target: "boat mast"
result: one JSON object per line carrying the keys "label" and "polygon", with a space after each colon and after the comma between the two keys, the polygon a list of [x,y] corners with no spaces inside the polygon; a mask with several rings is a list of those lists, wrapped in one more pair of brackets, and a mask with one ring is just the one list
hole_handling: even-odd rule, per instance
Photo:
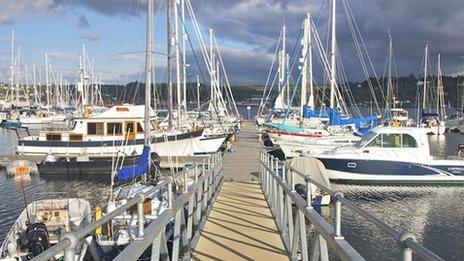
{"label": "boat mast", "polygon": [[45,66],[46,72],[46,98],[47,110],[50,110],[50,91],[49,74],[49,69],[48,54],[45,54],[45,58],[46,68]]}
{"label": "boat mast", "polygon": [[212,28],[209,29],[210,41],[210,76],[211,80],[210,87],[210,92],[211,98],[212,108],[216,108],[215,99],[215,89],[214,91],[215,85],[214,79],[215,73],[215,66],[213,48],[213,32]]}
{"label": "boat mast", "polygon": [[183,69],[182,67],[183,85],[183,99],[182,104],[183,108],[185,111],[185,115],[187,115],[187,74],[186,69],[187,71],[186,54],[186,42],[187,38],[185,17],[185,0],[181,0],[181,9],[182,29],[182,61]]}
{"label": "boat mast", "polygon": [[152,59],[153,48],[152,44],[153,34],[152,36],[153,28],[153,0],[147,0],[147,23],[146,42],[145,65],[145,95],[144,128],[145,132],[144,133],[144,145],[149,147],[150,143],[150,125],[151,127],[150,118],[150,113],[151,93]]}
{"label": "boat mast", "polygon": [[16,106],[20,107],[19,106],[19,101],[20,83],[20,70],[19,66],[20,62],[20,47],[18,47],[18,51],[16,61],[16,66],[17,68],[16,73],[16,77],[15,92]]}
{"label": "boat mast", "polygon": [[[15,47],[15,31],[13,28],[12,32],[11,49],[11,71],[10,86],[10,90],[12,91],[14,87],[14,83],[15,67],[15,63],[14,59],[15,59],[14,53]],[[11,95],[11,101],[13,101],[12,96],[13,98],[13,94],[12,92]],[[9,93],[8,91],[7,93]]]}
{"label": "boat mast", "polygon": [[438,54],[437,71],[437,112],[440,120],[445,120],[443,119],[447,116],[446,115],[444,100],[443,87],[444,89],[443,83],[441,65],[441,56],[442,55]]}
{"label": "boat mast", "polygon": [[423,99],[422,104],[423,102],[422,109],[425,110],[426,108],[426,104],[427,86],[427,79],[428,61],[428,44],[425,45],[424,63],[424,71],[423,88]]}
{"label": "boat mast", "polygon": [[331,24],[332,22],[331,43],[331,74],[330,93],[330,108],[333,109],[335,105],[335,100],[336,70],[336,0],[332,0],[332,19]]}
{"label": "boat mast", "polygon": [[301,44],[302,44],[302,53],[301,51],[303,66],[302,64],[301,75],[301,89],[300,106],[300,110],[301,122],[303,119],[303,114],[304,116],[303,110],[307,100],[307,87],[308,65],[308,18],[306,18],[303,22],[303,36]]}
{"label": "boat mast", "polygon": [[178,6],[178,0],[175,0],[174,4],[174,8],[175,36],[174,41],[175,39],[176,55],[176,85],[177,107],[177,128],[181,127],[180,126],[181,110],[182,97],[181,96],[181,79],[180,58],[179,37]]}
{"label": "boat mast", "polygon": [[[283,34],[282,51],[282,56],[281,60],[282,64],[282,72],[281,70],[282,76],[282,84],[286,82],[285,78],[286,74],[287,66],[286,68],[287,62],[286,63],[287,58],[286,49],[286,26],[285,22],[284,22],[282,30],[283,30]],[[285,108],[285,96],[283,93],[282,102]],[[282,86],[282,87],[284,90],[287,86],[287,84],[284,85],[286,86]],[[288,83],[288,80],[287,81]],[[288,103],[288,100],[287,101]]]}
{"label": "boat mast", "polygon": [[387,92],[388,99],[387,102],[387,108],[395,108],[394,97],[393,85],[392,80],[392,52],[393,54],[392,45],[392,39],[389,31],[388,33],[389,40],[388,59],[388,73]]}
{"label": "boat mast", "polygon": [[313,75],[312,54],[312,32],[311,15],[309,11],[308,14],[308,18],[307,16],[308,22],[308,54],[309,78],[310,94],[308,103],[308,107],[312,108],[313,110],[315,106],[314,99],[314,94]]}
{"label": "boat mast", "polygon": [[200,105],[201,107],[200,100],[200,84],[199,75],[197,75],[196,78],[196,85],[197,89],[196,87],[197,97],[197,103],[198,113],[200,113]]}
{"label": "boat mast", "polygon": [[173,96],[172,89],[171,68],[171,32],[170,28],[171,24],[170,20],[171,10],[171,0],[167,0],[167,71],[168,93],[167,97],[168,121],[169,128],[172,128],[172,94]]}

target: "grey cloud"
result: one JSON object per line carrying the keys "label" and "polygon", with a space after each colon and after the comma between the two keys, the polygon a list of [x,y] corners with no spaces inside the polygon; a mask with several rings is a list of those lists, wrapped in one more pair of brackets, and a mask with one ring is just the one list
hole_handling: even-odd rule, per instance
{"label": "grey cloud", "polygon": [[85,15],[80,15],[76,23],[76,26],[81,29],[83,28],[87,28],[90,27],[90,24],[88,20]]}

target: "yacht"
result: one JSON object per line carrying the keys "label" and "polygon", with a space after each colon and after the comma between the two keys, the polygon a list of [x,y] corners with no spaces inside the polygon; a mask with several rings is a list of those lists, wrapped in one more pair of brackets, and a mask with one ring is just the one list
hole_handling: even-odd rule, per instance
{"label": "yacht", "polygon": [[[75,231],[91,223],[92,215],[90,204],[87,200],[76,198],[58,198],[54,199],[45,199],[35,201],[27,205],[13,225],[0,248],[0,259],[15,260],[29,260],[37,256],[49,248],[58,243],[60,236],[69,231]],[[84,260],[87,250],[92,242],[91,236],[78,243],[75,260]],[[57,261],[63,258],[63,253],[54,256]]]}
{"label": "yacht", "polygon": [[[143,152],[144,134],[144,105],[125,105],[114,106],[106,111],[94,114],[87,112],[81,117],[73,120],[73,125],[69,128],[47,128],[41,131],[36,135],[29,136],[18,140],[17,154],[25,155],[47,155],[51,154],[55,156],[70,157],[86,156],[90,158],[95,157],[112,157],[120,153],[127,155],[139,155]],[[152,109],[151,113],[151,142],[152,152],[156,152],[160,156],[194,156],[193,144],[198,143],[203,132],[203,128],[191,129],[177,129],[169,130],[161,127]]]}
{"label": "yacht", "polygon": [[426,128],[380,126],[371,130],[357,145],[337,148],[315,155],[305,154],[320,160],[326,168],[328,177],[331,181],[343,183],[374,184],[412,184],[423,185],[464,184],[464,162],[463,158],[441,159],[431,156]]}

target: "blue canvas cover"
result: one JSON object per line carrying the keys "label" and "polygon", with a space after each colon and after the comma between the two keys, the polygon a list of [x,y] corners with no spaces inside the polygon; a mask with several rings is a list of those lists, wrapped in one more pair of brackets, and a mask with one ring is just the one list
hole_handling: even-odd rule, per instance
{"label": "blue canvas cover", "polygon": [[126,182],[141,176],[146,173],[148,172],[149,167],[150,147],[145,145],[142,153],[139,157],[136,165],[123,167],[117,171],[117,173],[115,177],[116,182],[121,183]]}

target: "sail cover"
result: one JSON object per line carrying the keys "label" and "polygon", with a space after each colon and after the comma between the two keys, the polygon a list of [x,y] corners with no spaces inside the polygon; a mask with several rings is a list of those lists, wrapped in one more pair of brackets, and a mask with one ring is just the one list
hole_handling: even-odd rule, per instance
{"label": "sail cover", "polygon": [[150,147],[145,145],[142,153],[139,157],[136,165],[123,167],[117,171],[117,173],[115,177],[115,181],[119,183],[121,183],[129,181],[138,177],[148,172],[149,166]]}

